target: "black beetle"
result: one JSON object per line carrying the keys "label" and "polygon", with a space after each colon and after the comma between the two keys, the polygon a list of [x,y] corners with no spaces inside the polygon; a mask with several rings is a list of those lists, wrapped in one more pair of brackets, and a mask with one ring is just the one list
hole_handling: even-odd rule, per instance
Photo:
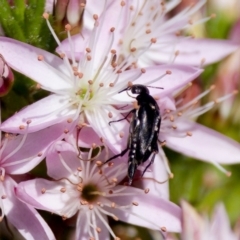
{"label": "black beetle", "polygon": [[125,119],[132,113],[132,118],[130,122],[129,133],[127,148],[120,153],[108,159],[105,163],[125,154],[129,149],[128,168],[129,185],[131,185],[133,178],[138,166],[148,160],[151,155],[152,155],[149,163],[144,170],[142,175],[145,173],[149,166],[153,163],[156,153],[158,153],[158,138],[160,127],[161,121],[160,110],[157,103],[154,98],[150,95],[147,87],[139,84],[135,84],[130,86],[120,92],[130,90],[134,94],[139,94],[136,98],[138,106],[137,108],[132,110],[127,114],[125,118],[114,121],[109,122],[109,126],[113,122],[118,122]]}

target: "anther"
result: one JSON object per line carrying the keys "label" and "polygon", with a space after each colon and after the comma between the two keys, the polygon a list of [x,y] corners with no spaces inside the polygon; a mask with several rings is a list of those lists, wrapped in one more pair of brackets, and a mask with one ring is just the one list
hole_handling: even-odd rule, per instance
{"label": "anther", "polygon": [[116,206],[116,205],[113,201],[111,204],[111,208],[115,208]]}
{"label": "anther", "polygon": [[157,41],[157,39],[155,38],[151,38],[151,43],[156,43]]}
{"label": "anther", "polygon": [[72,118],[68,118],[70,119],[67,119],[67,123],[72,123],[73,119]]}
{"label": "anther", "polygon": [[110,167],[111,167],[115,164],[113,162],[109,162],[108,165]]}
{"label": "anther", "polygon": [[144,190],[145,194],[149,193],[150,189],[148,188],[147,188]]}
{"label": "anther", "polygon": [[114,83],[110,83],[109,86],[110,87],[114,87]]}
{"label": "anther", "polygon": [[128,87],[132,87],[133,85],[133,84],[130,80],[128,83]]}
{"label": "anther", "polygon": [[90,61],[92,59],[90,55],[87,55],[87,60]]}
{"label": "anther", "polygon": [[118,217],[114,215],[115,216],[112,216],[115,221],[118,221],[120,219]]}
{"label": "anther", "polygon": [[141,67],[141,72],[144,73],[146,73],[146,69],[142,68]]}
{"label": "anther", "polygon": [[192,136],[192,133],[191,132],[187,132],[186,135],[188,136]]}
{"label": "anther", "polygon": [[115,30],[114,26],[113,28],[112,26],[110,29],[110,32],[114,32]]}
{"label": "anther", "polygon": [[49,14],[45,12],[46,13],[42,13],[44,14],[42,15],[44,19],[47,19],[45,20],[49,19]]}
{"label": "anther", "polygon": [[130,49],[131,52],[135,52],[136,50],[136,48],[134,47]]}
{"label": "anther", "polygon": [[0,177],[0,181],[4,182],[2,181],[4,181],[4,176],[2,174]]}
{"label": "anther", "polygon": [[79,72],[78,73],[78,77],[81,78],[83,77],[83,73]]}
{"label": "anther", "polygon": [[25,129],[25,126],[24,125],[20,125],[19,128],[21,130]]}
{"label": "anther", "polygon": [[41,192],[43,195],[46,191],[46,189],[44,188],[43,189],[42,187]]}
{"label": "anther", "polygon": [[2,199],[6,199],[8,197],[6,195],[2,195],[1,198]]}
{"label": "anther", "polygon": [[65,189],[64,187],[59,190],[63,193],[67,192],[66,191],[66,187]]}
{"label": "anther", "polygon": [[216,14],[214,13],[213,12],[210,16],[210,18],[216,18]]}
{"label": "anther", "polygon": [[121,1],[121,5],[122,7],[125,6],[125,1]]}
{"label": "anther", "polygon": [[191,19],[187,22],[191,25],[193,24],[193,21]]}
{"label": "anther", "polygon": [[70,130],[66,129],[64,131],[65,134],[69,133],[69,131]]}
{"label": "anther", "polygon": [[44,59],[45,58],[41,55],[38,55],[38,59],[37,57],[38,61],[43,61]]}
{"label": "anther", "polygon": [[65,56],[65,54],[64,53],[60,53],[59,55],[61,59],[62,57],[62,60]]}
{"label": "anther", "polygon": [[104,83],[100,83],[99,86],[102,87],[104,86]]}
{"label": "anther", "polygon": [[87,47],[86,50],[86,52],[90,53],[91,51],[91,49]]}
{"label": "anther", "polygon": [[118,181],[118,179],[116,178],[112,178],[112,182],[115,183],[119,182]]}
{"label": "anther", "polygon": [[172,73],[172,71],[168,70],[166,70],[166,74],[171,75]]}
{"label": "anther", "polygon": [[110,52],[113,54],[116,54],[116,50],[114,49],[113,48]]}
{"label": "anther", "polygon": [[89,210],[92,210],[94,208],[92,204],[89,205]]}
{"label": "anther", "polygon": [[167,231],[166,227],[161,227],[161,229],[160,227],[161,231],[166,232]]}
{"label": "anther", "polygon": [[67,216],[66,215],[62,215],[62,219],[64,222],[67,218]]}
{"label": "anther", "polygon": [[108,114],[109,119],[110,118],[114,117],[113,116],[113,115],[110,111]]}
{"label": "anther", "polygon": [[102,162],[100,161],[96,161],[96,165],[99,167],[103,166],[102,165]]}
{"label": "anther", "polygon": [[84,8],[86,4],[84,3],[80,3],[80,7]]}
{"label": "anther", "polygon": [[78,166],[77,171],[81,172],[83,170],[81,169],[83,168],[79,167]]}
{"label": "anther", "polygon": [[146,34],[148,34],[152,32],[150,31],[152,30],[148,29],[146,30]]}
{"label": "anther", "polygon": [[98,15],[96,14],[94,14],[93,17],[94,20],[98,20]]}
{"label": "anther", "polygon": [[177,127],[176,125],[172,125],[172,127],[174,130],[178,128]]}
{"label": "anther", "polygon": [[40,152],[36,155],[39,157],[40,157],[44,154],[41,152]]}
{"label": "anther", "polygon": [[89,85],[92,85],[94,83],[92,82],[94,81],[90,80],[88,81]]}
{"label": "anther", "polygon": [[132,201],[132,205],[137,206],[139,205],[139,203],[134,201],[133,203]]}
{"label": "anther", "polygon": [[101,232],[101,228],[97,227],[96,230],[99,234]]}
{"label": "anther", "polygon": [[117,71],[118,74],[122,73],[122,70],[120,69],[118,70]]}
{"label": "anther", "polygon": [[119,137],[122,138],[124,137],[124,132],[120,131],[122,132],[119,132]]}
{"label": "anther", "polygon": [[169,118],[172,123],[174,120],[174,116],[172,115],[171,114]]}
{"label": "anther", "polygon": [[113,194],[113,191],[111,190],[110,189],[108,193],[110,194]]}
{"label": "anther", "polygon": [[65,27],[66,32],[67,31],[71,31],[72,28],[70,24],[66,24]]}

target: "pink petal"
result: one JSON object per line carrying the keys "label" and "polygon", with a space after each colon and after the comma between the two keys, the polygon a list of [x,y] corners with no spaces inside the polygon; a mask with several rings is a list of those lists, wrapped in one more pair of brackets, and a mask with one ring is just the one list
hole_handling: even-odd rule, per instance
{"label": "pink petal", "polygon": [[183,65],[175,64],[170,64],[168,65],[160,65],[152,67],[146,68],[146,73],[142,74],[140,78],[138,78],[136,82],[133,83],[135,84],[139,84],[148,85],[148,82],[161,76],[167,73],[165,72],[167,71],[171,71],[171,74],[168,74],[161,79],[149,85],[157,87],[161,87],[164,89],[149,88],[150,91],[152,95],[154,94],[158,94],[158,96],[162,98],[163,97],[168,95],[178,89],[179,89],[198,77],[202,72],[203,70],[201,69]]}
{"label": "pink petal", "polygon": [[[225,40],[207,39],[179,39],[171,37],[167,40],[172,41],[176,41],[176,45],[174,46],[174,50],[179,52],[174,62],[175,63],[190,65],[197,66],[201,66],[202,64],[207,65],[219,61],[228,55],[236,51],[239,46],[235,43],[230,41]],[[153,45],[146,57],[148,60],[156,63],[169,62],[169,58],[173,49],[172,45],[163,49],[155,49],[159,46],[156,45],[156,47]],[[174,55],[174,52],[171,54]]]}
{"label": "pink petal", "polygon": [[4,204],[4,210],[6,214],[9,221],[15,226],[25,239],[32,240],[38,239],[47,240],[54,240],[55,238],[50,228],[35,209],[23,203],[17,199],[14,193],[14,188],[16,184],[10,177],[6,176],[4,183],[5,191],[7,195],[7,198],[3,200]]}
{"label": "pink petal", "polygon": [[[136,84],[140,84],[148,86],[160,87],[164,89],[153,88],[149,88],[150,94],[161,98],[165,97],[169,97],[173,92],[180,89],[196,78],[201,74],[203,70],[201,69],[189,66],[176,64],[171,64],[167,65],[158,65],[150,67],[145,68],[146,72],[140,75],[141,76],[131,83]],[[133,77],[141,69],[135,69],[124,72],[120,74],[119,81],[122,86],[122,89],[126,88],[129,81],[132,81]],[[125,91],[119,94],[117,93],[113,98],[120,101],[125,102],[131,102],[134,100],[129,97]],[[164,75],[164,77],[152,83],[152,80],[159,78]],[[171,72],[171,74],[166,74],[167,70]]]}
{"label": "pink petal", "polygon": [[133,206],[124,210],[120,208],[110,209],[109,211],[115,214],[120,220],[128,223],[137,225],[156,230],[160,230],[162,226],[165,227],[167,231],[172,232],[181,232],[181,211],[179,207],[171,202],[159,197],[150,194],[141,194],[137,188],[127,187],[126,192],[132,192],[133,197],[120,196],[112,198],[114,202],[120,206],[125,206],[130,204],[135,201],[140,205],[136,206]]}
{"label": "pink petal", "polygon": [[[88,233],[89,225],[89,216],[87,217],[85,211],[79,211],[76,226],[76,230],[75,239],[78,240],[86,240],[90,239],[89,232]],[[108,231],[106,227],[98,217],[96,217],[96,225],[101,229],[101,233],[97,233],[99,237],[99,239],[104,240],[110,240],[109,232]],[[101,214],[102,218],[107,222],[108,222],[106,215]],[[87,214],[89,215],[89,211]],[[92,230],[95,231],[95,230],[96,229]]]}
{"label": "pink petal", "polygon": [[240,162],[240,145],[236,142],[229,138],[215,131],[196,123],[192,122],[188,120],[177,121],[177,127],[176,131],[183,132],[189,132],[193,133],[191,137],[187,136],[183,138],[179,138],[167,135],[167,134],[161,135],[161,138],[165,139],[168,147],[172,148],[174,150],[184,154],[188,156],[209,162],[216,162],[222,164],[232,164]]}
{"label": "pink petal", "polygon": [[73,148],[73,146],[66,142],[62,141],[58,141],[52,146],[48,152],[46,160],[48,177],[49,176],[57,180],[58,179],[65,178],[72,174],[65,168],[61,161],[57,151],[59,150],[61,153],[61,155],[66,162],[67,165],[72,171],[73,174],[77,169],[79,167],[79,163],[80,159],[76,156],[79,154],[75,152],[77,151]]}
{"label": "pink petal", "polygon": [[[0,37],[0,51],[3,56],[10,67],[34,80],[43,86],[57,90],[65,89],[71,87],[63,78],[68,78],[66,68],[63,63],[62,59],[48,52],[43,50],[21,42],[8,38],[4,37]],[[44,62],[38,60],[38,55],[42,55],[44,58]],[[53,67],[57,69],[57,71],[53,71]]]}
{"label": "pink petal", "polygon": [[213,220],[211,227],[211,232],[215,239],[220,240],[224,240],[226,239],[231,240],[235,240],[239,239],[234,235],[231,229],[230,224],[227,213],[225,209],[223,204],[218,204],[215,209]]}
{"label": "pink petal", "polygon": [[[78,210],[78,204],[73,204],[77,201],[79,201],[79,195],[75,196],[67,193],[65,194],[60,191],[65,186],[62,182],[58,182],[50,181],[43,179],[28,180],[30,181],[21,182],[16,189],[16,194],[19,199],[24,202],[29,204],[35,208],[56,213],[56,214],[61,215],[65,207],[71,204],[72,212],[73,216]],[[46,188],[46,192],[43,195],[42,190]],[[72,216],[67,216],[70,217]]]}
{"label": "pink petal", "polygon": [[[113,118],[109,119],[107,110],[103,108],[96,110],[95,109],[90,111],[86,110],[85,113],[89,123],[93,128],[96,133],[98,134],[99,138],[101,137],[107,145],[113,152],[114,153],[119,153],[126,148],[129,129],[129,125],[127,121],[127,120],[122,121],[114,123],[112,123],[110,127],[109,125],[109,121],[113,119],[114,120],[120,119],[123,118],[121,114],[113,114]],[[109,110],[110,112],[115,113],[113,107],[109,106]],[[120,137],[121,134],[123,134],[123,137]]]}
{"label": "pink petal", "polygon": [[73,116],[77,109],[71,109],[73,108],[66,106],[69,105],[69,100],[68,96],[64,96],[53,94],[40,100],[26,107],[8,119],[4,122],[2,124],[0,128],[2,131],[16,133],[24,133],[24,131],[19,128],[22,125],[26,126],[26,121],[31,120],[28,128],[28,132],[32,132],[37,131],[50,126],[54,124],[62,122]]}
{"label": "pink petal", "polygon": [[13,155],[8,158],[4,159],[6,157],[13,152],[14,152],[21,142],[23,138],[23,135],[19,135],[14,138],[9,139],[5,149],[2,154],[0,163],[2,168],[3,166],[7,173],[14,174],[20,174],[25,173],[31,170],[41,161],[45,158],[47,148],[55,141],[59,138],[62,138],[63,134],[64,134],[65,124],[58,124],[48,128],[47,128],[38,132],[29,134],[28,135],[22,147]]}
{"label": "pink petal", "polygon": [[146,171],[143,177],[138,181],[133,181],[133,186],[136,187],[136,186],[143,189],[149,188],[151,195],[155,195],[162,198],[167,199],[169,199],[169,187],[168,180],[169,178],[167,173],[166,168],[161,157],[162,153],[163,155],[164,153],[161,147],[159,150],[160,154],[156,154],[154,162],[150,168],[150,169]]}
{"label": "pink petal", "polygon": [[183,214],[182,226],[183,228],[182,235],[182,239],[187,240],[201,240],[206,239],[202,236],[208,236],[209,238],[207,227],[203,220],[197,213],[194,208],[184,201],[181,202],[181,203]]}

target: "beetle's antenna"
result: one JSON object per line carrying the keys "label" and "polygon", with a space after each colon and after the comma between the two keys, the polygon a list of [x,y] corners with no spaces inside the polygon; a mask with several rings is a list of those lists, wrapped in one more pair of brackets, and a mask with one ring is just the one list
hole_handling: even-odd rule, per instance
{"label": "beetle's antenna", "polygon": [[145,86],[149,88],[164,89],[163,87],[150,86]]}

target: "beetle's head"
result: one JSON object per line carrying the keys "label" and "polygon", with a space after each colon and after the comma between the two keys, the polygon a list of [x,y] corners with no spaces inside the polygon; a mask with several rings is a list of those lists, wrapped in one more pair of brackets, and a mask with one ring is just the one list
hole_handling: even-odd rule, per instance
{"label": "beetle's head", "polygon": [[147,87],[143,85],[138,84],[134,84],[134,85],[129,86],[121,91],[120,92],[131,90],[132,93],[135,94],[142,94],[146,93],[144,94],[149,94],[149,91]]}

